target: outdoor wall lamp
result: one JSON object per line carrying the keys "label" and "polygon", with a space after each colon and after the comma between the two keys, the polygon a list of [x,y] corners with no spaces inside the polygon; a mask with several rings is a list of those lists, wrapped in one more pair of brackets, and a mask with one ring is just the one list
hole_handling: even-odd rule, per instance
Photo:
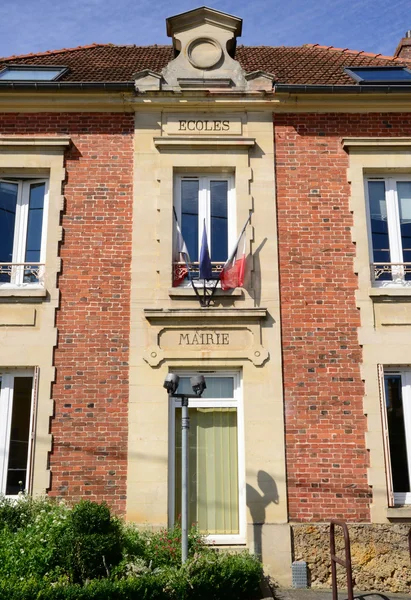
{"label": "outdoor wall lamp", "polygon": [[180,380],[179,376],[173,373],[168,373],[165,379],[163,386],[167,391],[169,397],[181,399],[182,409],[182,444],[181,467],[182,495],[181,509],[182,549],[182,563],[186,562],[188,555],[188,476],[189,466],[188,457],[189,427],[188,402],[190,398],[200,398],[206,388],[206,382],[204,376],[198,375],[191,377],[190,381],[194,394],[176,393]]}

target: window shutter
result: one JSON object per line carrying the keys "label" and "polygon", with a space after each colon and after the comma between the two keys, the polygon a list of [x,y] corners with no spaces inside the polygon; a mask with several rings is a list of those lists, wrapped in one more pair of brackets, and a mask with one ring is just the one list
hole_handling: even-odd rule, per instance
{"label": "window shutter", "polygon": [[36,426],[37,418],[38,396],[39,371],[39,367],[34,368],[33,385],[33,389],[32,412],[30,428],[29,444],[28,467],[29,474],[28,475],[28,493],[33,494],[34,461],[34,454]]}
{"label": "window shutter", "polygon": [[385,462],[386,481],[387,485],[388,505],[390,507],[394,506],[394,498],[392,474],[389,440],[389,436],[387,415],[384,380],[384,371],[382,365],[378,365],[378,374],[379,390],[382,426],[383,432],[383,439]]}

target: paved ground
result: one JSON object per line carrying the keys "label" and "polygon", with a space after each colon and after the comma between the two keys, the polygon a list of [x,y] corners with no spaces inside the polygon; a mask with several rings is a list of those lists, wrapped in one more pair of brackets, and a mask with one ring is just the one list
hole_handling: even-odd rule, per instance
{"label": "paved ground", "polygon": [[[278,600],[332,600],[332,594],[331,590],[301,589],[276,589],[274,592],[274,597]],[[358,600],[411,600],[411,589],[409,595],[405,594],[400,594],[373,592],[362,592],[354,590],[354,598]],[[346,591],[341,591],[339,594],[339,600],[347,600],[347,595]]]}

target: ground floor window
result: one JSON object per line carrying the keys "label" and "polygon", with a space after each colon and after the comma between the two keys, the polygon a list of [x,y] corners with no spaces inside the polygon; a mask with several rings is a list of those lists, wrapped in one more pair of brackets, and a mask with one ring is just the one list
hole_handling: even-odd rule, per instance
{"label": "ground floor window", "polygon": [[16,496],[19,492],[28,490],[29,486],[30,465],[32,451],[33,409],[34,385],[35,375],[33,371],[0,371],[0,493],[9,496]]}
{"label": "ground floor window", "polygon": [[[190,400],[189,407],[190,426],[189,439],[189,522],[197,524],[201,532],[216,542],[227,543],[240,540],[244,535],[244,470],[243,447],[243,417],[240,378],[239,373],[217,373],[205,373],[207,387],[201,399]],[[170,471],[172,475],[170,490],[170,517],[172,522],[179,518],[181,510],[181,401],[171,398],[170,428]],[[184,373],[180,375],[179,393],[192,393],[190,385],[190,374]]]}
{"label": "ground floor window", "polygon": [[394,504],[411,504],[411,383],[411,370],[402,369],[398,370],[384,369],[384,383],[386,418],[385,425],[388,436],[387,452],[389,452],[389,460],[388,467],[391,471],[391,479]]}

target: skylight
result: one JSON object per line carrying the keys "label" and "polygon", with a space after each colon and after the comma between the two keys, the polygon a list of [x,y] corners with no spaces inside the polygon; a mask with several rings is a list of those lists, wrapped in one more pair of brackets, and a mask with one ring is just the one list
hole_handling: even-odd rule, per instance
{"label": "skylight", "polygon": [[0,71],[0,81],[26,81],[30,82],[35,81],[53,81],[57,79],[67,70],[66,67],[49,67],[39,66],[17,65],[9,65]]}
{"label": "skylight", "polygon": [[390,67],[355,67],[345,68],[345,72],[357,82],[361,84],[393,84],[397,85],[404,84],[411,84],[411,71],[405,67]]}

